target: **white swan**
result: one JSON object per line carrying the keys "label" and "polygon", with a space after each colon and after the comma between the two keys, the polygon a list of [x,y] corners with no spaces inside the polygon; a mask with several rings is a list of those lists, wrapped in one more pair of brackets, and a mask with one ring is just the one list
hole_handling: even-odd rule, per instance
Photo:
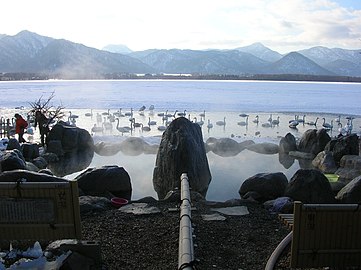
{"label": "white swan", "polygon": [[260,116],[256,115],[254,120],[251,122],[258,124],[259,122],[259,117]]}
{"label": "white swan", "polygon": [[291,121],[289,123],[289,127],[295,129],[298,127],[296,126],[300,123],[296,120]]}
{"label": "white swan", "polygon": [[316,117],[315,121],[306,122],[307,125],[316,126],[317,124],[317,122],[319,118],[320,117]]}
{"label": "white swan", "polygon": [[273,119],[271,123],[273,125],[279,125],[280,121],[279,122],[280,117],[278,115],[277,119]]}
{"label": "white swan", "polygon": [[142,123],[141,126],[142,131],[150,131],[151,130],[150,126],[144,126]]}
{"label": "white swan", "polygon": [[105,131],[104,130],[103,126],[97,126],[95,123],[94,125],[91,129],[92,134],[97,133]]}
{"label": "white swan", "polygon": [[225,126],[226,124],[226,117],[224,117],[223,121],[220,120],[215,123],[220,126]]}
{"label": "white swan", "polygon": [[149,117],[148,125],[155,125],[158,123],[155,121],[151,121],[151,118]]}
{"label": "white swan", "polygon": [[244,121],[238,122],[237,124],[241,126],[245,126],[248,125],[248,115],[244,117],[247,119]]}
{"label": "white swan", "polygon": [[322,126],[326,129],[331,130],[333,127],[333,120],[331,120],[331,123],[327,123],[325,118],[321,118],[323,119],[323,122]]}
{"label": "white swan", "polygon": [[209,121],[211,120],[209,118],[208,121],[207,127],[208,129],[213,128],[213,124]]}

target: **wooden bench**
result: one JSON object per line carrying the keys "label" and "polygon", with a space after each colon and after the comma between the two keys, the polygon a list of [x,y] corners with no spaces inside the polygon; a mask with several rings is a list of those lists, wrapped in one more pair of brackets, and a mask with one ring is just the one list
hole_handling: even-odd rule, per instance
{"label": "wooden bench", "polygon": [[[276,259],[272,257],[280,255],[290,241],[291,243],[291,255],[290,268],[297,268],[324,267],[340,267],[344,269],[347,267],[361,267],[361,207],[357,204],[303,204],[300,202],[294,202],[294,214],[280,214],[279,217],[292,231],[287,237],[287,241],[282,241],[273,254],[267,264],[266,269],[273,269],[273,265]],[[278,247],[282,244],[282,248]],[[272,259],[273,263],[269,263]]]}

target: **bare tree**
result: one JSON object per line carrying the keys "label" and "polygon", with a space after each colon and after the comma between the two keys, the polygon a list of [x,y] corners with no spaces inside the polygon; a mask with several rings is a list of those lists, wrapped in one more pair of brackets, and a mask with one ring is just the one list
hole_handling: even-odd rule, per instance
{"label": "bare tree", "polygon": [[38,100],[29,103],[32,108],[29,113],[34,120],[35,129],[38,124],[41,137],[41,142],[44,147],[45,143],[45,138],[47,137],[50,130],[50,126],[53,122],[58,121],[64,117],[64,113],[62,110],[66,107],[60,106],[54,107],[51,103],[51,101],[54,97],[54,91],[49,98],[45,99],[41,96]]}

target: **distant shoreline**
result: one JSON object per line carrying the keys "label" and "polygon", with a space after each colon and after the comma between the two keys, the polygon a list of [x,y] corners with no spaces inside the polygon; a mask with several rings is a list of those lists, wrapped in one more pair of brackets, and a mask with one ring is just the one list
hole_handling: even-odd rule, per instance
{"label": "distant shoreline", "polygon": [[259,74],[237,75],[214,74],[212,75],[190,74],[126,74],[122,73],[102,74],[96,74],[80,75],[67,78],[67,77],[58,76],[55,74],[24,73],[23,73],[0,73],[0,81],[14,81],[37,80],[128,80],[126,79],[135,80],[142,80],[146,79],[153,80],[248,80],[271,81],[299,81],[322,82],[338,82],[361,83],[361,77],[339,76],[304,75],[302,74]]}

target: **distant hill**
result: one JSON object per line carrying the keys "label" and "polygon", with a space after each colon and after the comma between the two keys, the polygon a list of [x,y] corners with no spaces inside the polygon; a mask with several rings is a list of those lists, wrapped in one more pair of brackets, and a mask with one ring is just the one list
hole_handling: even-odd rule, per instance
{"label": "distant hill", "polygon": [[268,71],[267,73],[272,74],[294,74],[315,75],[325,75],[334,76],[335,74],[327,70],[301,54],[296,52],[291,52],[279,60],[272,64],[267,67]]}
{"label": "distant hill", "polygon": [[266,47],[263,44],[259,43],[255,43],[248,46],[236,48],[238,49],[235,49],[244,52],[249,53],[265,61],[272,62],[278,61],[279,60],[283,57],[281,54]]}
{"label": "distant hill", "polygon": [[102,48],[102,50],[114,53],[127,54],[134,52],[130,49],[125,45],[120,44],[118,45],[111,44],[106,46]]}
{"label": "distant hill", "polygon": [[346,50],[338,48],[331,49],[320,46],[283,55],[266,47],[260,43],[255,43],[251,45],[230,50],[205,50],[155,49],[133,52],[124,45],[110,45],[100,50],[62,39],[55,39],[27,31],[23,31],[14,36],[0,35],[0,73],[40,73],[59,78],[85,78],[89,79],[94,78],[110,77],[114,74],[189,74],[200,76],[220,75],[231,76],[244,76],[262,74],[267,75],[280,75],[287,74],[311,76],[348,76],[361,77],[361,50]]}
{"label": "distant hill", "polygon": [[0,39],[0,72],[35,72],[51,74],[61,78],[89,78],[98,77],[102,74],[107,73],[143,73],[154,72],[153,68],[150,67],[138,60],[131,57],[99,50],[65,40],[61,39],[54,39],[42,36],[27,31],[23,31],[14,36],[8,36]]}

